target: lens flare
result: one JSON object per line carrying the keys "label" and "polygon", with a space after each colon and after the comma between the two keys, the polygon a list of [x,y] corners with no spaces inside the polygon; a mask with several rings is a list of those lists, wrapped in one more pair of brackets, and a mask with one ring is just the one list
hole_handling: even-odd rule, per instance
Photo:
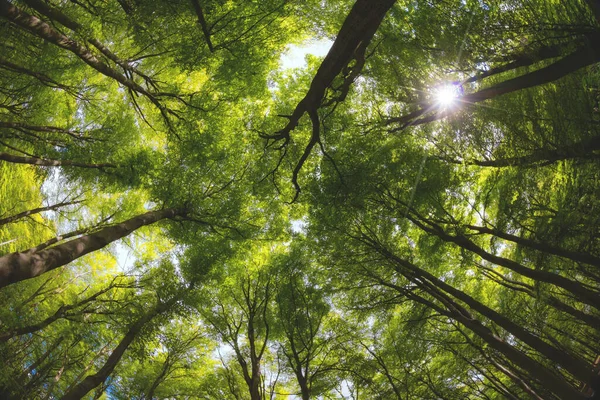
{"label": "lens flare", "polygon": [[458,96],[457,89],[454,85],[443,85],[438,87],[435,91],[435,98],[437,103],[444,107],[448,107],[448,106],[452,105]]}

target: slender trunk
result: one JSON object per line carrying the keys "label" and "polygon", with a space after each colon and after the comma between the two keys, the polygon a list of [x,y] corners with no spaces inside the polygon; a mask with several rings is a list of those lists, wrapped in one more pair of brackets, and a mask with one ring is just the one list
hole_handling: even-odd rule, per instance
{"label": "slender trunk", "polygon": [[565,352],[558,349],[532,334],[524,328],[460,290],[459,290],[444,282],[428,272],[405,260],[398,257],[386,249],[381,247],[378,251],[387,258],[391,260],[402,268],[396,271],[406,276],[406,271],[411,271],[408,277],[413,274],[420,279],[419,285],[424,287],[424,279],[429,282],[436,288],[445,292],[464,303],[502,328],[513,335],[518,339],[554,362],[562,366],[573,375],[582,381],[588,381],[590,378],[590,371],[587,364],[583,361]]}
{"label": "slender trunk", "polygon": [[524,266],[512,260],[491,254],[487,252],[463,235],[451,235],[445,232],[440,226],[429,221],[424,220],[429,226],[427,226],[415,216],[408,214],[407,217],[416,225],[425,231],[431,233],[448,242],[453,243],[466,250],[473,252],[491,263],[505,267],[515,272],[534,280],[551,284],[561,288],[571,293],[582,302],[596,308],[600,309],[600,294],[589,289],[581,283],[551,272],[531,269]]}
{"label": "slender trunk", "polygon": [[[93,301],[116,286],[112,284],[107,287],[73,304],[60,306],[55,313],[43,320],[35,324],[30,325],[14,329],[10,331],[0,334],[0,342],[4,342],[13,337],[35,332],[40,330],[48,326],[57,320],[65,317],[68,311],[78,308]],[[69,316],[77,315],[75,314],[70,314]]]}
{"label": "slender trunk", "polygon": [[[64,26],[76,32],[81,33],[83,26],[66,15],[59,10],[49,6],[45,3],[39,0],[24,0],[26,4],[33,8],[42,14],[45,15],[51,19],[59,22]],[[94,38],[89,38],[88,42],[98,49],[102,54],[125,70],[128,70],[142,77],[149,83],[153,83],[151,79],[126,62],[122,60],[108,49],[107,47],[98,40]]]}
{"label": "slender trunk", "polygon": [[161,312],[161,306],[140,318],[132,325],[117,346],[111,353],[102,367],[94,375],[89,375],[81,382],[67,392],[60,400],[78,400],[82,398],[89,392],[105,381],[116,367],[126,350],[137,336],[145,324],[146,324],[158,314]]}
{"label": "slender trunk", "polygon": [[[561,378],[536,361],[512,346],[494,333],[491,329],[482,324],[479,320],[475,319],[462,309],[463,308],[452,301],[442,301],[444,308],[433,306],[439,313],[455,320],[468,329],[484,341],[491,348],[497,351],[513,363],[519,366],[525,370],[535,379],[550,391],[557,395],[561,400],[583,400],[585,397]],[[431,307],[431,302],[415,294],[411,294],[409,298]],[[436,298],[441,299],[432,292],[430,288],[422,287],[427,292],[431,294]]]}
{"label": "slender trunk", "polygon": [[154,396],[154,393],[160,384],[166,377],[171,367],[170,354],[168,354],[160,373],[154,380],[147,393],[145,397],[148,400],[152,400]]}
{"label": "slender trunk", "polygon": [[97,169],[108,168],[115,168],[118,166],[110,163],[94,164],[84,163],[68,160],[57,160],[26,156],[18,156],[6,153],[0,153],[0,160],[15,163],[28,164],[42,166],[71,166],[83,168]]}
{"label": "slender trunk", "polygon": [[[493,86],[474,93],[466,94],[458,99],[460,102],[468,105],[480,102],[513,92],[552,82],[570,74],[580,69],[600,61],[600,47],[597,43],[597,38],[593,37],[589,39],[592,44],[580,48],[550,65],[540,69],[506,81],[497,84]],[[410,126],[427,123],[438,120],[450,114],[448,110],[438,112],[440,108],[436,105],[430,105],[409,114],[399,117],[390,118],[385,121],[386,125],[397,123],[403,124],[400,129]],[[433,114],[420,119],[416,119],[424,114],[434,112]]]}
{"label": "slender trunk", "polygon": [[470,78],[466,79],[463,83],[472,83],[497,74],[519,68],[532,65],[540,61],[561,56],[563,53],[563,47],[558,45],[553,46],[543,46],[529,53],[519,55],[506,64],[490,69]]}
{"label": "slender trunk", "polygon": [[191,0],[193,6],[196,13],[198,17],[198,23],[200,26],[204,35],[207,44],[210,51],[212,52],[216,51],[212,43],[210,35],[210,31],[206,22],[202,8],[200,4],[199,0]]}
{"label": "slender trunk", "polygon": [[1,68],[18,73],[30,76],[36,79],[44,85],[49,87],[56,88],[60,89],[74,96],[74,97],[81,98],[80,94],[79,94],[75,88],[62,84],[56,81],[50,77],[46,75],[29,69],[19,65],[13,63],[0,57],[0,68]]}
{"label": "slender trunk", "polygon": [[62,342],[65,338],[64,336],[60,336],[57,340],[52,343],[41,356],[32,363],[24,370],[22,372],[17,380],[19,382],[26,382],[30,373],[35,370],[37,370],[40,366]]}
{"label": "slender trunk", "polygon": [[468,225],[465,227],[478,232],[488,234],[510,241],[519,245],[527,247],[547,253],[569,259],[576,262],[584,263],[600,267],[600,258],[590,254],[573,251],[543,243],[530,239],[524,238],[501,231],[497,229],[472,225]]}
{"label": "slender trunk", "polygon": [[140,215],[118,224],[104,228],[94,233],[83,236],[41,251],[34,251],[16,252],[0,257],[0,287],[35,277],[64,265],[89,253],[102,248],[114,241],[126,236],[142,226],[149,225],[166,218],[170,218],[180,215],[180,210],[172,209],[153,211]]}
{"label": "slender trunk", "polygon": [[61,207],[80,203],[83,201],[75,201],[71,202],[64,202],[56,204],[49,206],[37,208],[22,212],[9,217],[4,218],[0,219],[0,226],[6,224],[13,222],[25,217],[47,211],[55,210]]}
{"label": "slender trunk", "polygon": [[73,131],[66,129],[58,127],[50,126],[43,126],[31,125],[23,123],[16,122],[0,121],[0,128],[7,128],[14,129],[18,131],[22,131],[22,130],[39,132],[65,134],[79,140],[94,140],[83,136],[84,132],[80,131]]}
{"label": "slender trunk", "polygon": [[124,86],[146,97],[162,111],[162,106],[154,96],[145,89],[116,70],[108,66],[99,60],[84,46],[54,29],[49,25],[38,18],[20,10],[6,0],[0,0],[0,15],[19,26],[39,37],[62,48],[71,52],[80,58],[84,62],[97,71],[106,76],[115,80]]}

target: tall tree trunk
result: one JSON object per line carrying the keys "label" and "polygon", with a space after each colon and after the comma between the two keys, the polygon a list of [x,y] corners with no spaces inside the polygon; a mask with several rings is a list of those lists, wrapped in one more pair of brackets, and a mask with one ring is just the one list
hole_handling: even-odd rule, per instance
{"label": "tall tree trunk", "polygon": [[41,158],[37,157],[23,156],[18,156],[7,153],[0,153],[0,160],[14,163],[29,164],[41,166],[71,166],[83,168],[97,169],[108,168],[116,168],[117,165],[109,163],[95,164],[83,163],[74,161],[66,160],[58,160]]}
{"label": "tall tree trunk", "polygon": [[209,28],[205,19],[204,13],[200,4],[199,0],[191,0],[193,6],[195,11],[198,18],[198,22],[204,35],[206,42],[210,51],[214,53],[215,49],[211,40],[211,34]]}
{"label": "tall tree trunk", "polygon": [[89,392],[105,381],[116,367],[125,352],[129,346],[137,336],[143,327],[147,323],[160,313],[165,310],[166,305],[159,305],[153,310],[139,319],[132,325],[116,347],[111,353],[102,367],[94,374],[86,377],[78,384],[67,392],[60,400],[78,400],[82,398]]}
{"label": "tall tree trunk", "polygon": [[538,149],[527,155],[500,159],[486,160],[473,160],[471,159],[463,161],[441,158],[451,163],[473,165],[487,167],[500,168],[513,166],[518,167],[543,166],[559,161],[573,159],[596,159],[600,158],[600,154],[594,153],[600,149],[600,136],[595,136],[574,144],[560,147],[556,149]]}
{"label": "tall tree trunk", "polygon": [[62,48],[71,52],[77,56],[84,62],[97,71],[106,76],[115,80],[124,86],[146,97],[162,111],[163,108],[159,101],[150,93],[145,89],[116,70],[110,67],[99,60],[84,46],[54,29],[49,25],[38,18],[20,10],[6,0],[0,0],[0,15],[19,26],[39,37]]}
{"label": "tall tree trunk", "polygon": [[[66,317],[68,311],[75,309],[91,302],[98,298],[98,297],[116,287],[113,282],[109,286],[73,304],[65,305],[60,306],[54,314],[37,323],[13,329],[9,331],[0,334],[0,342],[4,342],[13,337],[35,332],[40,330],[48,326],[57,320]],[[79,313],[75,315],[83,315]],[[68,316],[72,316],[75,314],[71,314]]]}
{"label": "tall tree trunk", "polygon": [[522,67],[529,66],[534,64],[540,61],[561,56],[563,53],[563,46],[557,45],[552,46],[543,46],[530,52],[510,57],[513,59],[505,61],[511,61],[503,65],[488,70],[465,80],[464,83],[476,82],[488,77]]}
{"label": "tall tree trunk", "polygon": [[[24,0],[24,2],[42,14],[45,15],[51,19],[60,22],[63,26],[67,27],[75,32],[82,33],[83,26],[66,15],[57,9],[49,6],[45,3],[39,0]],[[118,56],[113,53],[103,44],[98,40],[94,38],[91,38],[86,40],[99,50],[102,54],[125,70],[128,70],[144,78],[147,83],[155,84],[154,83],[151,78],[142,73],[133,66],[122,60]]]}
{"label": "tall tree trunk", "polygon": [[[383,247],[378,246],[377,251],[400,267],[395,270],[423,288],[427,288],[427,281],[436,288],[463,302],[471,308],[508,332],[521,341],[537,351],[550,360],[560,365],[580,380],[586,382],[590,379],[591,371],[588,365],[583,361],[565,352],[558,349],[532,334],[524,328],[465,293],[444,282],[428,272],[409,262],[397,256]],[[427,292],[432,292],[430,288]]]}
{"label": "tall tree trunk", "polygon": [[577,252],[554,246],[546,243],[542,243],[535,240],[524,238],[501,231],[497,229],[472,225],[468,225],[465,227],[478,232],[488,234],[510,241],[519,245],[572,260],[576,262],[584,263],[600,267],[600,258],[586,253]]}
{"label": "tall tree trunk", "polygon": [[34,215],[43,212],[48,211],[55,210],[61,207],[80,203],[83,201],[75,201],[71,202],[63,202],[49,206],[36,208],[19,213],[12,216],[0,219],[0,226],[6,224],[16,221],[27,216]]}
{"label": "tall tree trunk", "polygon": [[0,257],[0,288],[23,280],[32,278],[62,266],[89,253],[102,248],[114,241],[126,236],[142,226],[149,225],[166,218],[171,218],[181,214],[180,210],[173,208],[148,212],[115,225],[104,228],[98,231],[50,248],[40,251],[35,251],[16,252]]}
{"label": "tall tree trunk", "polygon": [[74,87],[68,86],[58,82],[53,79],[47,75],[29,69],[19,65],[13,63],[0,57],[0,68],[21,74],[27,75],[32,77],[36,79],[44,85],[48,87],[57,88],[62,90],[77,98],[83,97],[77,91]]}
{"label": "tall tree trunk", "polygon": [[489,253],[461,234],[451,235],[444,231],[442,227],[432,222],[408,213],[407,218],[426,232],[433,234],[447,242],[454,243],[464,249],[472,252],[478,255],[482,258],[494,264],[502,266],[522,275],[537,281],[548,283],[559,287],[572,294],[582,302],[600,310],[600,293],[592,290],[579,282],[564,277],[555,273],[539,270],[530,269],[512,260]]}
{"label": "tall tree trunk", "polygon": [[[433,304],[429,301],[418,295],[410,293],[409,297],[413,300],[433,308],[441,314],[455,320],[468,329],[480,338],[491,348],[503,355],[510,361],[521,368],[527,371],[529,375],[535,379],[542,385],[562,400],[582,400],[586,398],[563,379],[550,371],[545,367],[527,355],[517,349],[498,336],[489,328],[484,325],[478,320],[474,318],[460,306],[450,300],[442,301],[444,308]],[[440,299],[439,293],[437,296],[429,289],[423,288],[426,292],[431,294],[436,298]]]}
{"label": "tall tree trunk", "polygon": [[[570,74],[580,69],[600,61],[600,49],[597,36],[589,38],[590,44],[582,47],[550,65],[540,69],[506,81],[497,84],[488,88],[462,96],[457,100],[468,105],[480,102],[513,92],[552,82]],[[390,118],[385,121],[387,125],[398,123],[402,124],[401,129],[413,125],[418,125],[438,120],[450,114],[449,110],[441,111],[437,105],[430,104],[412,113],[399,117]],[[434,111],[434,114],[418,119],[416,118]]]}
{"label": "tall tree trunk", "polygon": [[[311,138],[306,146],[302,156],[296,164],[293,172],[292,181],[296,190],[295,201],[299,195],[300,187],[297,182],[298,174],[316,144],[320,142],[320,124],[317,111],[322,104],[326,91],[331,85],[336,77],[349,65],[352,60],[357,58],[357,54],[366,49],[390,8],[394,5],[395,0],[357,0],[344,21],[332,46],[319,67],[304,98],[297,104],[291,115],[287,116],[288,122],[284,128],[272,134],[261,134],[262,138],[274,142],[283,141],[281,148],[286,147],[290,140],[290,135],[306,112],[310,116],[313,127],[313,132]],[[357,77],[358,71],[353,71],[353,76]],[[362,65],[360,61],[356,63]]]}

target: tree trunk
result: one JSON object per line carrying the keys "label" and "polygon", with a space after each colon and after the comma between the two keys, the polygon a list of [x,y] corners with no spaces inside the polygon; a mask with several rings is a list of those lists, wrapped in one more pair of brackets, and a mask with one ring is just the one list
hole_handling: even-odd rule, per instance
{"label": "tree trunk", "polygon": [[[457,100],[468,105],[480,102],[513,92],[552,82],[570,74],[580,69],[600,61],[600,47],[598,44],[598,38],[594,36],[588,39],[592,43],[582,47],[550,65],[540,69],[500,83],[488,88],[462,96]],[[390,118],[385,121],[386,124],[400,123],[402,125],[400,129],[413,125],[418,125],[438,120],[450,114],[448,110],[439,112],[439,106],[430,104],[410,114],[399,117]],[[434,111],[434,114],[418,119],[415,118]]]}
{"label": "tree trunk", "polygon": [[23,156],[18,156],[7,153],[0,153],[0,160],[14,163],[29,164],[41,166],[71,166],[83,168],[99,169],[106,168],[115,168],[118,166],[110,163],[94,164],[90,164],[67,160],[62,160],[46,159],[37,157]]}
{"label": "tree trunk", "polygon": [[456,163],[498,168],[515,166],[516,167],[522,167],[546,165],[559,161],[573,159],[600,159],[600,155],[593,152],[600,150],[600,136],[596,136],[591,138],[583,140],[581,142],[555,149],[538,149],[528,155],[501,159],[489,160],[467,160],[463,162],[459,161],[450,161]]}
{"label": "tree trunk", "polygon": [[71,52],[77,56],[84,62],[102,74],[117,81],[126,87],[146,97],[162,111],[162,106],[154,96],[142,87],[122,74],[100,61],[84,46],[54,29],[49,25],[38,18],[20,10],[6,0],[0,0],[0,15],[19,26],[39,37],[45,40]]}
{"label": "tree trunk", "polygon": [[98,231],[38,252],[34,251],[16,252],[0,257],[0,287],[35,277],[64,265],[89,253],[102,248],[114,241],[126,236],[142,226],[149,225],[166,218],[171,218],[181,214],[181,210],[171,209],[153,211],[140,215],[118,224],[104,228]]}
{"label": "tree trunk", "polygon": [[4,218],[0,219],[0,226],[6,224],[13,222],[25,217],[43,212],[48,211],[54,210],[66,206],[80,203],[83,201],[74,201],[72,202],[64,202],[56,204],[49,206],[37,208],[22,212],[9,217]]}
{"label": "tree trunk", "polygon": [[62,90],[74,96],[74,97],[81,98],[81,96],[75,88],[62,84],[56,81],[50,77],[44,74],[37,72],[31,70],[22,66],[13,63],[0,57],[0,67],[13,72],[30,76],[36,79],[44,85],[48,87],[57,88]]}
{"label": "tree trunk", "polygon": [[435,235],[445,241],[453,243],[466,250],[473,252],[491,263],[505,267],[515,272],[534,280],[551,284],[561,288],[571,293],[582,302],[600,310],[600,293],[591,290],[581,283],[551,272],[531,269],[524,266],[512,260],[491,254],[487,252],[463,235],[451,235],[445,232],[440,226],[429,221],[424,221],[431,226],[427,226],[415,216],[408,213],[407,218],[420,228],[427,232]]}
{"label": "tree trunk", "polygon": [[[506,357],[510,361],[527,371],[530,375],[562,400],[582,400],[586,398],[563,379],[550,371],[545,367],[536,361],[512,346],[498,336],[489,328],[484,325],[478,320],[471,317],[468,313],[461,312],[461,307],[450,300],[450,302],[444,302],[445,309],[435,305],[435,308],[439,313],[455,320],[479,337],[490,347]],[[431,306],[431,302],[415,294],[411,294],[410,298],[427,306]],[[424,290],[439,299],[439,297],[431,293],[431,289],[423,287]],[[453,304],[459,307],[453,309]]]}
{"label": "tree trunk", "polygon": [[470,78],[466,79],[463,83],[477,82],[487,77],[506,72],[518,68],[532,65],[540,61],[561,56],[562,54],[563,47],[558,45],[553,46],[543,46],[531,52],[515,56],[512,60],[506,64],[490,69]]}
{"label": "tree trunk", "polygon": [[102,367],[94,374],[88,376],[81,382],[67,392],[60,400],[78,400],[82,398],[89,392],[106,380],[115,368],[125,352],[144,326],[165,308],[158,306],[154,310],[138,319],[129,329],[117,346],[111,353]]}
{"label": "tree trunk", "polygon": [[467,225],[466,227],[477,232],[488,234],[510,241],[519,245],[551,254],[572,260],[572,261],[589,264],[595,266],[600,267],[600,258],[586,253],[582,253],[569,250],[543,243],[530,239],[520,237],[492,228],[471,225]]}
{"label": "tree trunk", "polygon": [[193,6],[195,11],[198,18],[198,23],[200,26],[203,33],[210,52],[214,52],[215,50],[210,37],[211,34],[204,16],[204,14],[201,6],[199,0],[191,0]]}
{"label": "tree trunk", "polygon": [[[590,378],[590,369],[585,362],[565,352],[558,349],[532,334],[524,328],[465,293],[444,282],[428,272],[409,262],[399,257],[382,247],[377,250],[384,256],[389,259],[402,268],[396,270],[412,281],[424,288],[427,287],[424,280],[428,281],[436,288],[445,292],[468,305],[472,309],[479,313],[505,330],[521,341],[537,351],[544,356],[563,367],[581,381],[587,382]],[[416,281],[412,276],[416,276],[420,280]],[[407,275],[405,271],[411,272]]]}

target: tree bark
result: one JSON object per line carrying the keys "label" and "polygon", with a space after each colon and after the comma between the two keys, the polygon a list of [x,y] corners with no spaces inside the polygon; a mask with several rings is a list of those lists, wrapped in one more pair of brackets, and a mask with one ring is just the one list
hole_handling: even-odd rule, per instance
{"label": "tree bark", "polygon": [[37,208],[29,210],[16,214],[12,216],[0,219],[0,226],[13,222],[25,217],[47,211],[55,210],[61,207],[80,203],[83,201],[75,201],[71,202],[63,202],[49,206]]}
{"label": "tree bark", "polygon": [[[585,362],[565,352],[558,349],[534,335],[519,325],[465,293],[444,282],[428,272],[409,262],[397,256],[388,250],[379,246],[377,249],[381,254],[402,268],[396,270],[405,276],[419,286],[430,291],[424,280],[430,282],[434,287],[447,293],[453,297],[463,302],[471,308],[513,335],[516,338],[531,347],[550,360],[562,366],[574,376],[580,380],[586,382],[590,379],[591,374],[591,370]],[[406,271],[410,272],[408,275]],[[417,281],[415,277],[419,278]]]}
{"label": "tree bark", "polygon": [[[461,312],[461,307],[450,301],[444,303],[444,308],[435,305],[435,309],[439,313],[455,320],[479,337],[491,348],[503,355],[512,362],[525,370],[535,379],[550,391],[557,395],[562,400],[582,400],[586,398],[563,379],[550,371],[545,367],[527,355],[512,346],[479,321],[471,316],[468,312]],[[432,303],[418,295],[412,294],[409,298],[430,307]],[[427,292],[431,294],[431,290],[426,288],[422,288]],[[454,309],[453,305],[459,307]]]}
{"label": "tree bark", "polygon": [[209,29],[201,6],[199,0],[191,0],[193,6],[198,18],[198,23],[201,28],[210,52],[214,52],[215,50],[210,37],[211,34]]}
{"label": "tree bark", "polygon": [[180,210],[171,208],[163,210],[149,212],[135,217],[118,224],[104,228],[94,233],[86,235],[41,251],[30,250],[23,252],[16,252],[0,257],[0,288],[17,282],[35,277],[64,265],[89,253],[102,248],[114,241],[126,236],[142,226],[149,225],[166,218],[171,218],[181,214]]}
{"label": "tree bark", "polygon": [[[513,92],[555,81],[580,69],[600,61],[600,48],[597,37],[593,37],[589,39],[591,44],[582,47],[550,65],[540,69],[500,83],[480,91],[462,96],[457,100],[464,104],[470,105]],[[446,110],[439,112],[439,106],[430,104],[414,112],[400,117],[389,118],[385,122],[386,125],[397,123],[402,124],[400,130],[409,126],[427,123],[438,120],[446,116],[450,115],[450,111]],[[416,118],[433,111],[433,114],[419,119]]]}
{"label": "tree bark", "polygon": [[157,306],[154,310],[138,319],[129,329],[117,346],[111,353],[102,367],[94,374],[88,376],[81,382],[67,392],[60,400],[78,400],[82,398],[89,392],[106,380],[115,368],[129,346],[137,336],[143,327],[157,315],[163,311],[165,307]]}
{"label": "tree bark", "polygon": [[115,80],[124,86],[146,97],[162,111],[163,107],[154,96],[141,86],[99,60],[84,46],[54,29],[49,25],[38,18],[20,10],[6,0],[0,0],[0,15],[19,26],[39,37],[62,48],[71,52],[80,58],[84,62],[97,71],[106,76]]}
{"label": "tree bark", "polygon": [[572,261],[589,264],[595,266],[600,267],[600,258],[586,253],[577,252],[554,246],[548,244],[506,233],[497,229],[472,225],[468,225],[465,227],[478,232],[488,234],[510,241],[519,245],[572,260]]}
{"label": "tree bark", "polygon": [[591,290],[579,282],[564,277],[555,273],[539,270],[530,269],[512,260],[489,253],[466,237],[462,235],[451,235],[446,232],[438,225],[426,220],[420,221],[417,216],[408,213],[407,218],[426,232],[433,234],[437,236],[444,241],[454,243],[464,249],[472,252],[478,255],[482,258],[494,264],[502,266],[522,275],[537,281],[548,283],[559,287],[572,294],[582,302],[600,310],[600,293]]}
{"label": "tree bark", "polygon": [[296,196],[292,202],[296,200],[300,191],[297,181],[298,174],[315,145],[320,142],[319,129],[319,120],[317,111],[321,106],[326,91],[331,85],[334,80],[349,64],[356,56],[357,50],[366,48],[389,10],[394,4],[396,0],[357,0],[344,21],[332,46],[317,71],[304,98],[297,104],[291,115],[287,116],[288,122],[284,128],[272,134],[261,134],[262,138],[273,142],[284,141],[280,148],[286,147],[290,140],[290,135],[306,112],[310,115],[313,128],[313,134],[294,170],[292,180],[296,189]]}
{"label": "tree bark", "polygon": [[556,45],[554,46],[543,46],[531,52],[522,54],[516,56],[509,62],[501,66],[490,69],[470,78],[466,79],[463,83],[469,83],[476,82],[488,77],[522,67],[529,66],[534,64],[540,61],[561,56],[563,53],[563,46]]}
{"label": "tree bark", "polygon": [[95,164],[84,163],[68,160],[62,160],[48,159],[36,157],[24,156],[18,156],[2,152],[0,155],[0,160],[1,160],[13,163],[29,164],[41,166],[50,166],[54,167],[59,166],[71,166],[83,168],[97,169],[108,168],[117,168],[116,164],[107,163]]}

